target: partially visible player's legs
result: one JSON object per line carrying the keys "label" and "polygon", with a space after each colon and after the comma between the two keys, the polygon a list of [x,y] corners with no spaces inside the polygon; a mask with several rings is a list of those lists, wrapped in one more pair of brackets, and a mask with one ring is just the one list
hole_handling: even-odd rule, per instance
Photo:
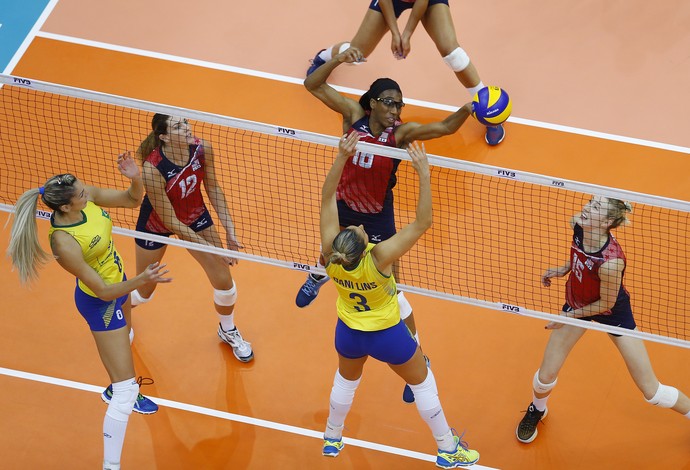
{"label": "partially visible player's legs", "polygon": [[[329,277],[326,275],[321,275],[313,273],[309,273],[304,283],[300,288],[297,294],[295,301],[297,307],[303,308],[311,304],[317,297],[321,287],[328,281]],[[325,268],[325,260],[321,253],[317,262],[317,267],[321,268]]]}
{"label": "partially visible player's legs", "polygon": [[646,401],[651,404],[665,408],[670,408],[690,419],[690,400],[685,394],[674,387],[660,383],[653,370],[644,342],[637,338],[623,336],[617,337],[609,335],[623,357],[629,372],[635,383],[643,394]]}
{"label": "partially visible player's legs", "polygon": [[[459,45],[449,6],[440,3],[429,6],[422,20],[422,24],[435,44],[445,63],[452,69],[456,76],[472,97],[484,86],[476,69],[466,52]],[[487,127],[485,138],[489,145],[498,145],[505,138],[505,131],[502,125]]]}
{"label": "partially visible player's legs", "polygon": [[547,414],[547,401],[552,389],[556,384],[558,374],[573,347],[586,331],[585,329],[569,325],[565,325],[560,328],[552,330],[544,354],[541,365],[533,377],[533,398],[523,418],[516,429],[516,437],[520,442],[529,443],[535,439],[538,433],[537,425]]}
{"label": "partially visible player's legs", "polygon": [[254,357],[250,342],[245,341],[234,323],[235,305],[237,298],[237,290],[227,263],[221,256],[189,249],[190,254],[197,260],[204,270],[214,290],[214,304],[219,320],[218,336],[225,342],[230,345],[236,358],[242,362],[250,362]]}
{"label": "partially visible player's legs", "polygon": [[333,58],[333,56],[345,51],[352,46],[357,47],[362,53],[364,57],[368,57],[373,51],[386,33],[388,29],[382,14],[379,12],[368,8],[357,32],[351,41],[340,42],[334,45],[320,51],[312,60],[312,64],[307,71],[307,75],[311,74],[317,68]]}
{"label": "partially visible player's legs", "polygon": [[465,442],[460,440],[460,436],[455,435],[448,423],[445,416],[439,399],[438,392],[433,372],[427,366],[421,350],[418,346],[411,359],[400,365],[389,364],[390,368],[411,386],[415,399],[415,403],[420,416],[429,427],[437,443],[438,451],[436,465],[445,468],[452,468],[460,466],[469,466],[479,461],[479,453],[475,450],[471,450]]}
{"label": "partially visible player's legs", "polygon": [[322,452],[323,456],[337,457],[344,446],[342,439],[345,420],[353,402],[355,392],[360,382],[364,364],[369,356],[364,356],[360,358],[350,359],[339,355],[339,368],[335,374],[334,380],[329,402],[329,415],[327,421]]}
{"label": "partially visible player's legs", "polygon": [[[167,245],[155,242],[150,242],[145,240],[135,239],[136,270],[138,275],[145,271],[149,265],[157,262],[161,262],[167,249]],[[152,299],[157,283],[148,283],[131,292],[130,296],[132,308],[147,302]]]}

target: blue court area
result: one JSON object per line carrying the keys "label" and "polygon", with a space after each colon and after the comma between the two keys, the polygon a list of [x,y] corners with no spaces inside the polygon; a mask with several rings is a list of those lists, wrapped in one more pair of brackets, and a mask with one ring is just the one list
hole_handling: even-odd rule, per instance
{"label": "blue court area", "polygon": [[48,0],[0,0],[0,69],[5,73],[11,72],[7,68],[15,54],[19,49],[22,43],[33,27],[50,1]]}

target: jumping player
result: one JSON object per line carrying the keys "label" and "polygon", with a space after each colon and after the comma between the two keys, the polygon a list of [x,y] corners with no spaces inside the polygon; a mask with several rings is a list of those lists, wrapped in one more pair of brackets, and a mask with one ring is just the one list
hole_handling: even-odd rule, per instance
{"label": "jumping player", "polygon": [[[563,266],[547,269],[542,278],[543,286],[550,287],[552,277],[561,277],[570,273],[566,285],[566,302],[560,315],[633,330],[637,330],[630,303],[630,297],[622,282],[627,262],[623,250],[610,231],[628,221],[626,214],[633,210],[630,204],[617,199],[595,196],[584,207],[581,213],[570,219],[573,236],[569,259]],[[524,443],[531,443],[538,434],[537,425],[547,414],[547,400],[557,381],[558,374],[573,347],[586,331],[582,328],[551,321],[545,328],[552,330],[541,365],[533,378],[533,399],[516,430],[517,439]],[[690,418],[690,399],[676,388],[660,383],[654,373],[643,341],[632,337],[609,334],[621,354],[634,381],[648,403],[665,408],[670,408]]]}
{"label": "jumping player", "polygon": [[[136,154],[143,160],[143,176],[146,192],[137,223],[137,231],[165,236],[176,235],[181,239],[208,246],[223,247],[220,236],[206,207],[201,190],[202,182],[209,199],[225,229],[227,249],[237,250],[241,247],[236,238],[234,226],[223,191],[217,181],[213,163],[214,155],[211,145],[193,136],[188,120],[181,117],[155,114],[152,120],[152,131],[139,147]],[[250,343],[244,340],[234,322],[234,308],[237,297],[237,290],[229,268],[237,260],[194,250],[187,250],[204,270],[214,290],[214,304],[219,320],[218,337],[231,346],[234,355],[239,361],[250,362],[254,356]],[[167,248],[165,244],[136,238],[137,271],[141,271],[150,264],[161,261]],[[139,288],[132,293],[133,307],[150,301],[155,289],[155,284],[149,284]]]}
{"label": "jumping player", "polygon": [[421,350],[400,317],[393,264],[410,249],[432,224],[432,201],[429,168],[425,149],[416,144],[410,144],[407,149],[419,178],[419,195],[415,220],[388,239],[377,244],[370,243],[370,238],[362,226],[351,225],[342,229],[336,194],[343,170],[355,154],[359,134],[353,131],[341,138],[337,156],[322,188],[320,231],[324,256],[327,260],[326,271],[333,279],[338,291],[337,308],[338,318],[335,335],[335,345],[339,359],[339,366],[334,379],[322,452],[324,456],[337,457],[344,447],[342,436],[345,421],[361,378],[364,364],[370,356],[389,365],[391,369],[412,387],[418,412],[432,432],[438,447],[436,465],[442,468],[452,468],[472,465],[479,460],[479,452],[470,449],[449,427],[441,406],[433,373],[426,365]]}
{"label": "jumping player", "polygon": [[[471,113],[471,102],[465,105],[442,121],[425,124],[413,122],[401,123],[400,115],[404,106],[402,93],[396,81],[386,78],[381,78],[373,82],[369,90],[357,102],[342,95],[325,82],[336,67],[342,63],[351,63],[362,59],[362,53],[353,47],[337,55],[310,74],[304,82],[305,87],[328,107],[341,114],[343,119],[343,132],[358,132],[362,141],[385,146],[403,148],[415,140],[427,140],[452,134],[458,130]],[[346,164],[337,189],[337,204],[341,227],[362,224],[372,243],[377,243],[388,239],[396,233],[392,190],[396,183],[396,171],[400,160],[358,152],[353,159]],[[297,307],[304,307],[312,303],[329,277],[309,274],[306,281],[297,293],[296,301]],[[418,337],[411,305],[402,292],[398,292],[401,317],[416,338]],[[406,386],[403,397],[407,403],[415,400],[410,388]],[[317,264],[323,268],[323,257]]]}

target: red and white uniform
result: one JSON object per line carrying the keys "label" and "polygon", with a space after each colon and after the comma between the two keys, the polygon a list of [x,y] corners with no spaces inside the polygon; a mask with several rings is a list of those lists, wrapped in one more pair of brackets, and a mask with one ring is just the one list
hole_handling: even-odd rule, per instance
{"label": "red and white uniform", "polygon": [[[384,207],[384,203],[392,202],[392,189],[396,183],[396,173],[400,160],[358,151],[345,165],[336,193],[336,198],[346,203],[349,208],[360,213],[373,214],[381,212]],[[377,138],[371,134],[368,114],[353,124],[348,132],[356,131],[360,136],[360,142],[364,142],[397,148],[394,133],[399,123],[385,129]]]}
{"label": "red and white uniform", "polygon": [[[600,299],[600,286],[601,282],[598,273],[600,266],[610,260],[621,259],[626,263],[626,257],[621,247],[613,235],[609,234],[608,240],[602,249],[595,253],[588,253],[584,251],[583,242],[583,231],[582,226],[575,224],[573,238],[570,253],[571,271],[566,284],[566,292],[567,304],[574,309],[578,309],[597,301]],[[621,285],[619,289],[616,305],[625,297],[629,302],[629,294],[623,285],[623,280],[621,276]],[[603,315],[610,315],[612,311],[603,312]]]}
{"label": "red and white uniform", "polygon": [[[203,146],[200,139],[195,138],[194,144],[189,144],[189,161],[183,166],[179,166],[173,163],[166,157],[161,148],[155,149],[144,159],[159,171],[166,181],[165,192],[179,221],[196,231],[198,231],[213,224],[205,204],[201,191],[201,185],[205,175],[205,155]],[[152,233],[170,233],[160,217],[151,206],[148,194],[142,204],[141,214],[145,216],[145,227],[138,227],[143,220],[141,216],[137,229]]]}

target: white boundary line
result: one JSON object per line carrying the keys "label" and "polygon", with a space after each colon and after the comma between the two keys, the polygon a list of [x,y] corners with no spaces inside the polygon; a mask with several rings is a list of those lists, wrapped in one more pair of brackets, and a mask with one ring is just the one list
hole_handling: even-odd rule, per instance
{"label": "white boundary line", "polygon": [[[304,79],[292,77],[195,59],[122,46],[58,34],[40,31],[36,36],[48,39],[124,53],[173,62],[268,79],[288,83],[302,85]],[[516,117],[512,117],[508,120],[513,123],[603,139],[681,153],[690,154],[690,148],[686,147],[600,132]],[[413,99],[405,99],[409,104],[434,109],[452,112],[457,111],[457,106],[448,105]],[[361,95],[366,91],[347,87],[333,86],[337,90],[348,94]]]}
{"label": "white boundary line", "polygon": [[40,29],[52,12],[59,0],[50,0],[39,17],[10,61],[2,73],[7,74],[11,74],[17,64],[24,54],[35,37],[40,34]]}
{"label": "white boundary line", "polygon": [[[322,432],[294,426],[222,411],[147,395],[160,405],[189,412],[226,420],[265,428],[321,440],[323,436]],[[0,367],[0,375],[49,384],[79,390],[102,394],[103,387],[84,383]],[[429,462],[435,462],[435,456],[405,449],[352,438],[343,437],[343,441],[348,445]],[[471,467],[480,470],[496,470],[491,467],[487,467],[479,465],[475,465]]]}

